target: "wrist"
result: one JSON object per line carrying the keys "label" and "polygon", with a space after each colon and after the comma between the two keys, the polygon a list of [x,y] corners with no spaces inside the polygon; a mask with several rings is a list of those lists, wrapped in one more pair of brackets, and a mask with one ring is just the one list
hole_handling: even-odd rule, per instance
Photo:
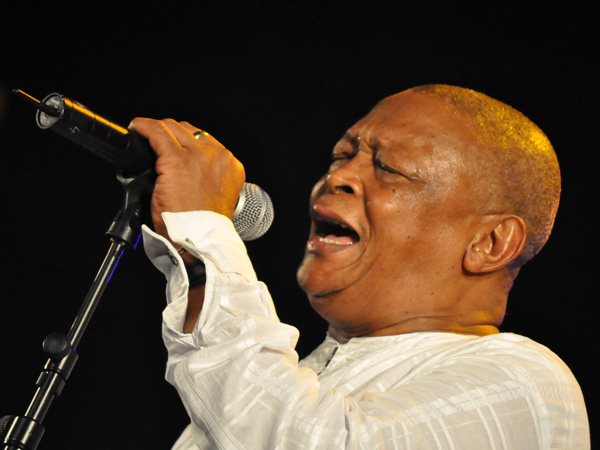
{"label": "wrist", "polygon": [[188,252],[185,248],[181,247],[178,251],[178,253],[184,261],[184,266],[188,276],[189,286],[190,289],[197,287],[206,283],[206,274],[205,267],[204,263],[200,260],[196,258]]}

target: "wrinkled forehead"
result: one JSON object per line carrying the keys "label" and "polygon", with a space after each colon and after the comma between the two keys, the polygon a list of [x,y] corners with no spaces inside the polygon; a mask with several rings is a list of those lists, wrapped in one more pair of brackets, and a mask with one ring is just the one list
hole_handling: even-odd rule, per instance
{"label": "wrinkled forehead", "polygon": [[380,101],[366,116],[361,119],[348,130],[345,137],[346,140],[359,140],[375,145],[387,143],[391,145],[399,145],[410,142],[413,144],[418,143],[435,147],[446,147],[450,146],[458,150],[471,148],[477,140],[472,128],[464,118],[458,115],[454,107],[440,100],[428,95],[408,91],[388,97]]}
{"label": "wrinkled forehead", "polygon": [[458,125],[460,128],[467,125],[467,121],[459,115],[457,110],[451,105],[438,98],[422,93],[414,92],[409,90],[385,98],[378,102],[368,114],[362,120],[366,119],[382,123],[401,124],[408,122],[416,124],[434,126],[441,129],[448,128],[447,131]]}

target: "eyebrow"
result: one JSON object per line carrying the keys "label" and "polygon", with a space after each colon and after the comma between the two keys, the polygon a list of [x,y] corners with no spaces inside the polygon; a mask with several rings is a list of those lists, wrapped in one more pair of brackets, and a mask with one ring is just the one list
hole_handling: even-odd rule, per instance
{"label": "eyebrow", "polygon": [[361,140],[361,137],[355,134],[351,134],[351,133],[347,131],[342,137],[342,140],[344,140],[352,144],[354,146],[352,147],[357,147]]}
{"label": "eyebrow", "polygon": [[344,140],[351,144],[352,148],[357,152],[359,151],[360,142],[364,142],[366,146],[375,151],[379,148],[380,144],[380,136],[378,135],[374,137],[374,141],[371,141],[371,139],[365,140],[359,135],[356,133],[351,133],[347,131],[342,138]]}
{"label": "eyebrow", "polygon": [[358,148],[360,141],[360,137],[358,136],[353,136],[348,132],[346,132],[338,141],[336,145],[333,148],[331,153],[335,155],[338,144],[342,144],[346,143],[351,145],[354,154],[358,153]]}

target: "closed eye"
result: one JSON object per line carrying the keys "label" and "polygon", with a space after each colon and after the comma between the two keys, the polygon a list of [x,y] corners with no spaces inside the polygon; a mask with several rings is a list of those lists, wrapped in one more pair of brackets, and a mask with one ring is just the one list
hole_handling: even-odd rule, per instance
{"label": "closed eye", "polygon": [[333,154],[332,153],[330,168],[330,170],[333,170],[339,167],[340,162],[352,160],[351,159],[355,156],[354,153],[346,152],[338,152]]}
{"label": "closed eye", "polygon": [[375,159],[374,162],[375,166],[380,169],[386,172],[397,175],[407,178],[404,174],[388,166],[378,159]]}
{"label": "closed eye", "polygon": [[352,159],[352,158],[354,155],[354,153],[344,152],[340,152],[332,154],[331,161],[333,162],[341,160]]}

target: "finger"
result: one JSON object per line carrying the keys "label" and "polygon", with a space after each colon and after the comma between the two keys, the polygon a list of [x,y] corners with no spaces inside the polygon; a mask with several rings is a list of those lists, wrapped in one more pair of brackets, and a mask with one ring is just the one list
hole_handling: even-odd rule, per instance
{"label": "finger", "polygon": [[194,152],[196,150],[200,150],[205,153],[208,151],[209,153],[216,152],[220,153],[223,151],[229,153],[225,147],[216,139],[208,133],[203,131],[198,128],[193,126],[187,122],[178,122],[171,119],[164,119],[163,122],[169,130],[178,141],[183,149]]}
{"label": "finger", "polygon": [[199,141],[207,143],[215,144],[219,146],[224,147],[216,138],[206,131],[190,124],[190,123],[186,121],[182,121],[178,123],[184,128],[192,133],[194,138]]}
{"label": "finger", "polygon": [[[196,146],[198,141],[220,147],[225,148],[219,141],[208,133],[186,122],[178,122],[172,119],[157,120],[148,118],[137,117],[129,124],[129,129],[134,130],[149,140],[151,145],[159,155],[165,152],[161,150],[173,150],[171,140],[176,140],[179,145],[183,148],[192,148]],[[203,133],[200,135],[193,135],[199,132]]]}
{"label": "finger", "polygon": [[172,119],[163,119],[162,121],[166,127],[178,141],[182,147],[187,148],[193,147],[197,144],[192,131],[183,126],[178,122]]}
{"label": "finger", "polygon": [[136,131],[142,136],[148,139],[150,145],[154,150],[158,156],[160,156],[175,150],[181,150],[182,146],[171,130],[164,121],[147,118],[136,118],[129,124],[129,129]]}
{"label": "finger", "polygon": [[198,132],[203,132],[203,130],[193,125],[186,121],[182,121],[178,123],[185,128],[193,134],[197,133]]}

